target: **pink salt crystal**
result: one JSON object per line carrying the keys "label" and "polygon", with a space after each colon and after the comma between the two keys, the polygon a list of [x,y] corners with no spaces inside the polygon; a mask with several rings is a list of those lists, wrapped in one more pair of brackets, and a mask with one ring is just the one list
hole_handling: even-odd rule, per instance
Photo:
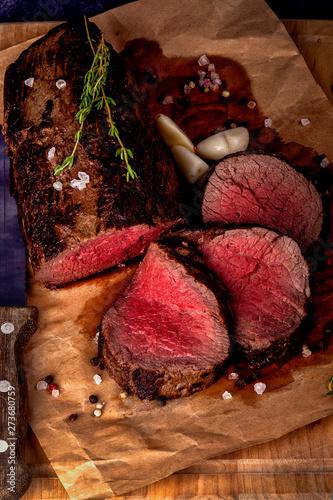
{"label": "pink salt crystal", "polygon": [[212,84],[211,88],[213,91],[217,91],[219,88],[220,87],[218,83],[213,83],[213,86]]}
{"label": "pink salt crystal", "polygon": [[233,372],[229,374],[228,377],[229,380],[237,380],[238,378],[238,374],[234,372]]}
{"label": "pink salt crystal", "polygon": [[199,81],[199,86],[203,86],[204,82],[204,78],[200,78]]}
{"label": "pink salt crystal", "polygon": [[326,156],[320,163],[320,165],[322,168],[326,168],[330,163],[330,162]]}
{"label": "pink salt crystal", "polygon": [[[186,84],[184,86],[184,92],[185,94],[189,94],[191,91],[192,90],[190,86]],[[164,102],[163,103],[164,105]]]}
{"label": "pink salt crystal", "polygon": [[262,395],[266,388],[266,384],[261,382],[257,382],[259,383],[254,384],[254,390],[258,395]]}
{"label": "pink salt crystal", "polygon": [[230,393],[227,391],[226,391],[222,394],[222,398],[225,400],[231,399],[232,397],[231,393]]}
{"label": "pink salt crystal", "polygon": [[39,381],[36,386],[36,389],[39,390],[45,390],[49,387],[48,386],[47,382],[43,380],[44,381]]}
{"label": "pink salt crystal", "polygon": [[312,353],[310,349],[306,348],[308,349],[303,349],[302,352],[302,356],[306,358],[307,357],[311,356]]}
{"label": "pink salt crystal", "polygon": [[215,64],[212,63],[208,65],[208,71],[215,71]]}
{"label": "pink salt crystal", "polygon": [[200,66],[206,66],[210,64],[210,62],[208,58],[204,53],[198,60],[199,67]]}
{"label": "pink salt crystal", "polygon": [[309,123],[310,125],[310,120],[308,118],[304,118],[302,119],[301,120],[301,124],[304,126],[308,125]]}
{"label": "pink salt crystal", "polygon": [[211,87],[212,83],[210,79],[209,78],[205,78],[203,83],[204,87]]}
{"label": "pink salt crystal", "polygon": [[163,105],[165,105],[172,104],[174,101],[172,96],[166,96],[163,101]]}
{"label": "pink salt crystal", "polygon": [[272,120],[270,118],[266,118],[268,119],[265,119],[264,123],[266,128],[268,128],[272,126]]}
{"label": "pink salt crystal", "polygon": [[55,398],[59,397],[60,393],[61,392],[57,389],[53,389],[51,393],[54,398],[55,396]]}
{"label": "pink salt crystal", "polygon": [[206,76],[206,72],[204,71],[199,70],[198,73],[198,74],[200,78],[204,78]]}
{"label": "pink salt crystal", "polygon": [[24,82],[26,86],[31,87],[33,86],[34,82],[34,78],[32,77],[29,78],[24,81]]}
{"label": "pink salt crystal", "polygon": [[215,78],[213,81],[213,85],[214,84],[218,86],[219,86],[223,83],[222,82],[219,78]]}
{"label": "pink salt crystal", "polygon": [[212,80],[217,79],[221,78],[220,77],[220,76],[217,72],[213,71],[210,73],[210,76]]}

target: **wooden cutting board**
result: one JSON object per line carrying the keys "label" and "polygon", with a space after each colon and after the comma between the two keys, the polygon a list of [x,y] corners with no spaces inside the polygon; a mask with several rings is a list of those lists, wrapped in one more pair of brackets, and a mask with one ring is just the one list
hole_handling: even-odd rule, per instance
{"label": "wooden cutting board", "polygon": [[[272,500],[278,499],[293,500],[331,500],[333,483],[333,415],[295,431],[279,439],[226,455],[203,461],[156,483],[118,498],[137,500],[174,499],[197,498],[201,500],[215,499]],[[333,21],[285,21],[284,23],[306,61],[316,80],[323,89],[333,106]],[[28,430],[28,447],[26,451],[26,461],[30,465],[33,478],[32,483],[23,500],[51,499],[58,500],[69,498],[58,479],[33,433]]]}

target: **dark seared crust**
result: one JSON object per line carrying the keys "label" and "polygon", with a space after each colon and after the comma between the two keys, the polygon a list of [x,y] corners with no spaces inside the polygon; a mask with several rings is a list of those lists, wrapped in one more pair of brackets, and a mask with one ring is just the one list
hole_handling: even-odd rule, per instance
{"label": "dark seared crust", "polygon": [[150,370],[141,368],[126,362],[120,362],[110,351],[107,347],[105,342],[102,342],[102,361],[109,374],[117,383],[121,387],[126,390],[129,394],[138,396],[141,399],[147,399],[152,400],[160,396],[168,398],[180,398],[208,388],[214,381],[218,379],[225,370],[230,360],[226,360],[223,364],[217,364],[206,371],[193,370],[171,371],[166,367],[164,371],[160,370]]}
{"label": "dark seared crust", "polygon": [[[106,94],[114,99],[117,105],[112,111],[115,122],[125,146],[131,149],[134,155],[131,165],[138,175],[138,180],[126,182],[126,166],[114,155],[119,145],[108,133],[109,126],[106,112],[93,109],[86,122],[85,132],[78,148],[74,165],[71,170],[64,171],[55,179],[53,173],[55,166],[71,153],[78,125],[74,117],[79,108],[84,76],[92,62],[92,54],[87,40],[83,19],[58,26],[32,45],[7,69],[4,88],[5,114],[4,132],[12,161],[12,189],[17,201],[21,226],[34,271],[67,249],[75,248],[80,242],[95,238],[111,228],[124,228],[141,224],[151,226],[181,219],[178,174],[170,153],[160,138],[153,121],[148,114],[142,93],[125,62],[110,46],[111,58],[109,74],[106,86]],[[79,170],[91,175],[87,190],[80,191],[69,187],[70,180],[77,178]],[[89,22],[91,37],[97,41],[102,37],[98,28]],[[58,193],[52,186],[56,179],[62,182],[65,188]],[[56,149],[56,156],[51,162],[46,155],[53,145]],[[60,77],[66,81],[66,87],[60,90],[54,85]],[[30,77],[35,77],[33,88],[26,87],[23,82]]]}
{"label": "dark seared crust", "polygon": [[[224,360],[220,360],[213,366],[207,365],[207,369],[197,369],[193,367],[179,370],[172,369],[167,366],[162,370],[155,370],[147,369],[119,358],[107,341],[107,334],[100,325],[99,330],[100,334],[99,347],[103,363],[110,375],[114,378],[116,382],[130,394],[136,395],[141,399],[147,398],[151,400],[159,396],[170,398],[177,398],[189,395],[209,387],[214,381],[218,379],[225,370],[230,361],[228,355]],[[191,247],[177,246],[170,248],[160,243],[159,247],[165,251],[170,259],[182,264],[186,269],[189,276],[202,283],[213,292],[218,299],[221,317],[228,330],[232,342],[232,315],[227,294],[225,290],[215,275],[207,269],[201,258]]]}

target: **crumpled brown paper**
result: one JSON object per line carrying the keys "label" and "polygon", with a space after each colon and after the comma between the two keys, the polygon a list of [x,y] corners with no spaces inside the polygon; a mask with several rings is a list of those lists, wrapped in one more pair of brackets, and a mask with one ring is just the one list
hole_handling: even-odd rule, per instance
{"label": "crumpled brown paper", "polygon": [[[71,499],[106,499],[138,488],[162,478],[199,460],[277,438],[288,432],[333,413],[333,399],[326,396],[328,379],[333,373],[333,344],[307,358],[298,355],[273,374],[262,379],[268,387],[261,397],[253,391],[253,384],[241,389],[225,376],[209,389],[190,397],[169,402],[165,407],[132,397],[123,400],[119,396],[120,389],[106,373],[93,367],[88,360],[96,355],[97,347],[92,339],[104,311],[131,279],[135,267],[112,271],[57,290],[47,290],[30,278],[28,304],[39,308],[39,328],[28,344],[25,357],[29,391],[29,422]],[[187,2],[142,0],[93,18],[117,51],[121,51],[128,40],[142,37],[158,41],[166,57],[180,56],[223,55],[240,63],[250,76],[253,94],[265,115],[270,117],[284,141],[295,141],[313,148],[333,160],[333,110],[323,93],[315,83],[299,53],[280,22],[263,1],[191,0]],[[315,325],[319,332],[333,316],[333,268],[328,268],[318,279],[314,298],[316,305]],[[0,72],[26,48],[33,40],[1,51]],[[60,398],[53,398],[49,391],[36,391],[36,383],[50,373],[60,388]],[[88,399],[93,393],[106,402],[101,419],[93,416],[93,406]],[[98,387],[92,378],[96,372],[102,376],[103,382]],[[225,389],[233,394],[233,399],[223,400],[221,396]],[[299,122],[302,117],[310,118],[311,124],[303,128]],[[68,415],[78,413],[78,420],[69,422]],[[43,33],[34,31],[31,38]],[[47,32],[52,24],[43,26]]]}

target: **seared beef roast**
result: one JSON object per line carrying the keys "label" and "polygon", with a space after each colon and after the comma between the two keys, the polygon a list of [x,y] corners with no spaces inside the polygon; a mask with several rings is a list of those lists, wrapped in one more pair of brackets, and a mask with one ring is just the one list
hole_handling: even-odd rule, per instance
{"label": "seared beef roast", "polygon": [[143,398],[153,399],[159,396],[174,398],[184,396],[208,387],[218,376],[229,354],[228,318],[229,314],[225,292],[218,280],[204,265],[200,258],[184,247],[170,249],[159,243],[152,242],[130,285],[108,310],[103,317],[100,329],[104,362],[109,372],[119,384],[129,392]]}
{"label": "seared beef roast", "polygon": [[299,244],[303,251],[316,240],[320,233],[323,219],[323,208],[320,196],[311,182],[307,181],[305,177],[294,169],[287,160],[271,153],[257,152],[253,153],[240,153],[228,156],[216,165],[215,169],[209,178],[204,193],[202,208],[203,223],[219,223],[225,227],[244,224],[263,226],[280,232],[294,238]]}
{"label": "seared beef roast", "polygon": [[266,364],[273,358],[277,358],[284,354],[292,339],[296,340],[300,332],[299,328],[307,313],[307,305],[310,295],[308,266],[302,255],[298,244],[291,238],[260,227],[224,230],[220,228],[212,228],[207,230],[183,231],[176,233],[171,240],[164,239],[170,245],[179,245],[180,240],[196,244],[208,267],[218,275],[230,295],[230,301],[235,317],[234,329],[235,340],[246,358],[258,366]]}
{"label": "seared beef roast", "polygon": [[[82,278],[120,263],[145,251],[150,242],[180,220],[178,174],[169,150],[163,143],[146,109],[142,92],[124,61],[110,46],[111,58],[105,93],[116,101],[116,106],[111,106],[112,114],[124,146],[132,151],[134,158],[129,162],[139,178],[126,182],[126,164],[115,154],[120,145],[108,133],[110,126],[106,110],[93,109],[85,122],[84,133],[76,151],[74,164],[71,170],[65,170],[54,178],[54,168],[72,153],[75,132],[80,128],[75,116],[79,108],[85,73],[91,68],[93,56],[82,20],[58,26],[23,52],[16,62],[10,65],[5,75],[5,135],[12,161],[12,188],[17,201],[22,231],[36,278],[48,286],[57,286]],[[80,177],[79,172],[88,173],[90,180],[83,190],[70,186],[71,181]],[[89,29],[96,46],[101,39],[101,34],[95,25],[89,23]],[[58,191],[52,186],[56,180],[62,183],[62,190]]]}

